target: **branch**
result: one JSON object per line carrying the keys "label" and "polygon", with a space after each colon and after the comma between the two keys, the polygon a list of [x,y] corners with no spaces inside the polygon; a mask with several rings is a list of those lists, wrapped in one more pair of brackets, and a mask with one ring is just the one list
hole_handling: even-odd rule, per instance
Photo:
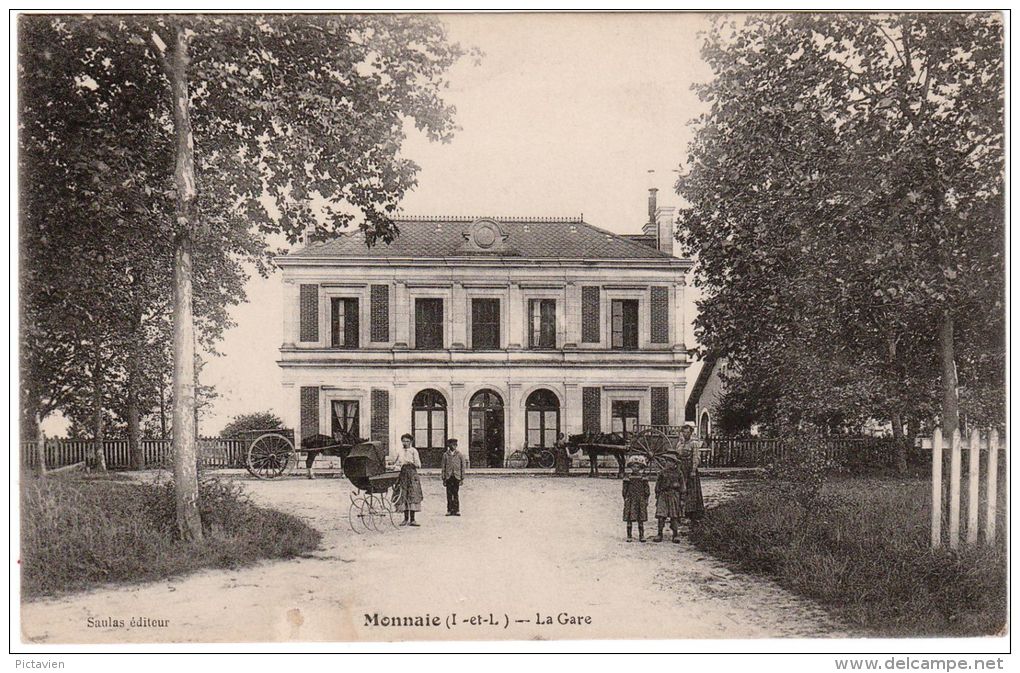
{"label": "branch", "polygon": [[879,30],[892,46],[898,58],[903,66],[906,67],[906,62],[898,46],[891,36],[886,32],[881,23],[876,23]]}

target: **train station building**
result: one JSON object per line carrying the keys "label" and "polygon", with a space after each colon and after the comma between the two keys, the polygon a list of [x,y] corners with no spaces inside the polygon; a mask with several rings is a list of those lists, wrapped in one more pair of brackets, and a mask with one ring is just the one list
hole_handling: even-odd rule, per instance
{"label": "train station building", "polygon": [[367,246],[361,231],[312,244],[277,259],[286,291],[285,336],[278,363],[299,418],[296,439],[314,434],[368,438],[396,447],[403,432],[412,433],[425,467],[438,465],[446,438],[456,436],[472,467],[500,467],[511,452],[526,447],[550,447],[559,433],[633,431],[638,424],[675,425],[684,421],[686,367],[684,292],[690,261],[673,255],[674,209],[656,207],[654,191],[650,192],[647,223],[632,235],[616,235],[577,218],[417,217],[396,220],[400,233],[393,243]]}

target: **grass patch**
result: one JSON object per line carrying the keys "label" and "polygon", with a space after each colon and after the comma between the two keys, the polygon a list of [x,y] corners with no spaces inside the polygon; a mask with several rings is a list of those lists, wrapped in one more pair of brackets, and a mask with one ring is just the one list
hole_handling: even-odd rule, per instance
{"label": "grass patch", "polygon": [[[1005,484],[1000,484],[999,544],[934,552],[929,549],[930,523],[930,482],[925,478],[858,477],[834,479],[823,486],[815,505],[809,511],[774,482],[750,482],[745,492],[708,511],[703,522],[692,530],[691,538],[696,546],[730,562],[743,571],[770,576],[787,588],[820,603],[849,625],[876,637],[979,636],[1001,633],[1007,623],[1007,568],[1005,536]],[[964,493],[962,518],[966,518],[966,497]]]}
{"label": "grass patch", "polygon": [[172,483],[142,484],[121,480],[83,476],[79,477],[34,479],[23,482],[21,498],[21,566],[23,599],[83,590],[109,583],[128,583],[163,579],[207,568],[236,568],[265,559],[291,558],[317,548],[322,534],[291,515],[253,505],[236,483],[207,479],[200,485],[200,506],[205,536],[201,543],[183,543],[176,538],[175,505]]}

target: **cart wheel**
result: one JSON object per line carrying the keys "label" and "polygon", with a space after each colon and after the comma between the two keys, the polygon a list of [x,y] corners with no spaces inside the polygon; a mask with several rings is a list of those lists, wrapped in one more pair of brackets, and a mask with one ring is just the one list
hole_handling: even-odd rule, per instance
{"label": "cart wheel", "polygon": [[261,479],[272,479],[280,476],[285,472],[294,449],[293,444],[285,437],[276,433],[267,433],[260,436],[249,446],[247,454],[247,470],[255,477]]}
{"label": "cart wheel", "polygon": [[657,429],[650,428],[641,431],[635,436],[630,445],[630,451],[643,456],[650,460],[666,452],[674,449],[674,444],[665,433]]}
{"label": "cart wheel", "polygon": [[548,469],[554,467],[555,463],[555,456],[551,451],[545,450],[539,454],[538,459],[539,467]]}
{"label": "cart wheel", "polygon": [[511,468],[518,469],[526,468],[528,466],[529,460],[526,453],[518,450],[513,452],[507,460],[507,466]]}
{"label": "cart wheel", "polygon": [[395,508],[389,496],[388,491],[380,495],[381,506],[386,515],[385,520],[389,522],[390,526],[395,529],[399,526],[394,518]]}
{"label": "cart wheel", "polygon": [[367,527],[364,516],[365,503],[365,499],[352,494],[348,517],[350,527],[354,533],[359,534],[367,531]]}

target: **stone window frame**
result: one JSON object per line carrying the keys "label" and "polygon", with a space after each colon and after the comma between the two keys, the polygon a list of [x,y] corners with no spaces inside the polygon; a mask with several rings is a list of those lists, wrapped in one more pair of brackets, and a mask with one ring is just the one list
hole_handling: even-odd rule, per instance
{"label": "stone window frame", "polygon": [[[509,347],[510,339],[510,300],[508,288],[465,288],[465,301],[464,312],[466,325],[465,330],[465,348],[473,351],[472,344],[472,299],[498,299],[500,303],[500,333],[499,350],[505,350]],[[492,352],[491,349],[481,349],[481,352]]]}

